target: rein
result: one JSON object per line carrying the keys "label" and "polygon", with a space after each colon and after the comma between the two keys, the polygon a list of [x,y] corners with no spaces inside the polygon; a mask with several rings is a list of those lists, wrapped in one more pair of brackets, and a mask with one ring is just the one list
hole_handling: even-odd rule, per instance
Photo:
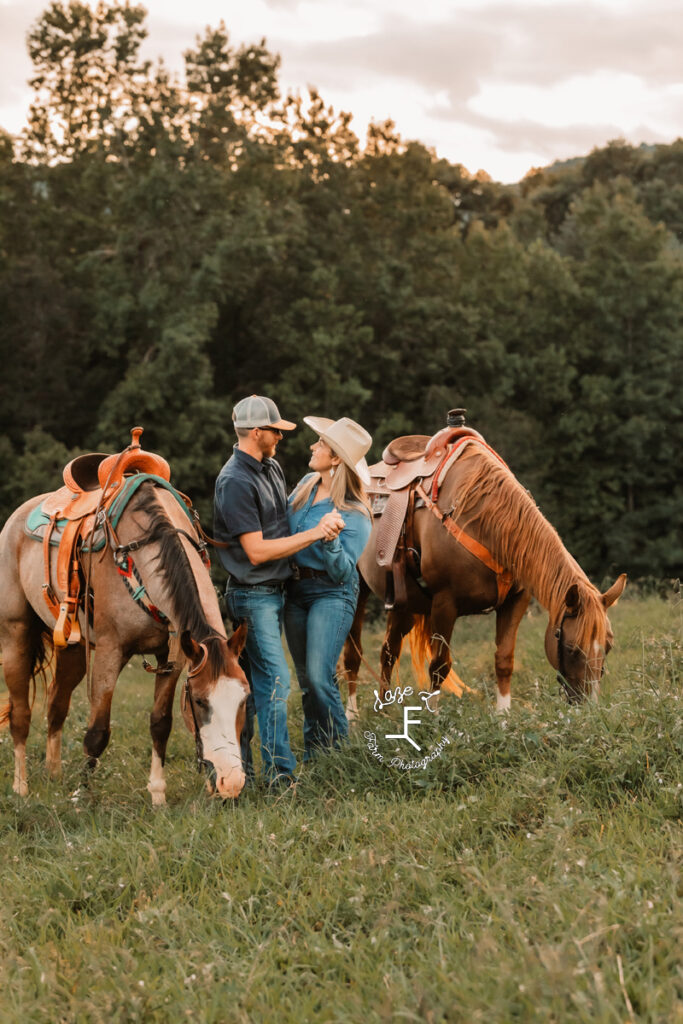
{"label": "rein", "polygon": [[[150,538],[143,538],[132,541],[125,545],[121,544],[111,523],[104,513],[101,517],[101,523],[107,534],[116,568],[134,601],[155,621],[162,625],[168,624],[170,620],[163,611],[146,599],[146,589],[130,553],[140,549],[150,542]],[[207,569],[210,565],[206,549],[206,545],[200,538],[199,542],[183,529],[173,527],[175,533],[183,536],[195,547]],[[137,587],[133,587],[131,578],[137,583]]]}
{"label": "rein", "polygon": [[[194,732],[197,766],[197,770],[200,774],[205,763],[203,753],[203,742],[201,736],[191,689],[190,686],[190,674],[189,672],[185,682],[184,693],[185,703],[189,702],[194,728]],[[208,652],[203,644],[199,645],[204,647],[204,658],[201,665],[205,662]]]}

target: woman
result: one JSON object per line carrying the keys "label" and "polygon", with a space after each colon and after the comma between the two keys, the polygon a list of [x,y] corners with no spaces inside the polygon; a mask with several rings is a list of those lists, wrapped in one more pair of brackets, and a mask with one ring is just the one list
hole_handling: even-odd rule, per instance
{"label": "woman", "polygon": [[365,457],[373,439],[360,425],[345,417],[335,421],[320,417],[304,417],[304,422],[320,436],[311,446],[312,454],[309,464],[312,471],[299,482],[288,501],[289,528],[292,534],[313,528],[326,513],[337,510],[343,518],[344,527],[334,540],[318,541],[295,555],[295,578],[289,583],[284,615],[285,631],[301,688],[304,717],[304,762],[310,761],[318,749],[336,745],[348,734],[348,726],[335,677],[336,664],[354,618],[359,586],[356,564],[370,536],[372,522],[369,502],[364,486],[371,481]]}

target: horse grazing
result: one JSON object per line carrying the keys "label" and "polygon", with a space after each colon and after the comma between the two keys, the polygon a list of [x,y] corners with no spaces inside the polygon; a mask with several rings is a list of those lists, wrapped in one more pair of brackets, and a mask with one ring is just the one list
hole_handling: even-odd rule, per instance
{"label": "horse grazing", "polygon": [[[618,600],[627,582],[625,573],[603,595],[589,580],[530,496],[502,461],[479,436],[462,441],[462,450],[448,465],[435,502],[418,486],[423,502],[413,513],[411,546],[414,571],[406,573],[406,600],[389,611],[381,658],[382,697],[390,685],[392,670],[399,656],[403,638],[410,633],[414,662],[423,663],[428,656],[431,688],[438,691],[451,673],[450,637],[457,617],[495,610],[497,706],[501,712],[510,708],[510,687],[517,630],[533,594],[550,615],[544,643],[546,652],[570,703],[598,696],[605,658],[614,640],[606,610]],[[387,570],[377,565],[377,523],[359,563],[362,586],[356,615],[343,655],[345,674],[349,682],[348,718],[356,716],[356,681],[361,658],[360,635],[369,590],[383,598]]]}
{"label": "horse grazing", "polygon": [[[86,672],[86,648],[81,634],[87,633],[94,649],[88,725],[84,740],[87,767],[92,770],[109,742],[111,704],[118,676],[133,654],[154,654],[157,659],[154,700],[150,723],[153,751],[148,787],[154,806],[165,804],[164,762],[176,686],[186,658],[190,665],[182,706],[183,716],[196,741],[198,765],[209,769],[208,788],[225,798],[237,798],[245,781],[239,749],[249,687],[237,660],[247,633],[242,627],[227,641],[214,587],[200,555],[198,539],[176,492],[155,477],[126,477],[138,486],[116,521],[116,533],[106,515],[104,524],[109,540],[100,554],[80,548],[80,574],[87,577],[91,618],[86,624],[82,608],[72,620],[71,635],[54,646],[53,676],[47,693],[47,766],[50,777],[61,775],[61,734],[73,691]],[[49,581],[57,578],[57,548],[28,536],[27,521],[46,497],[42,495],[25,503],[10,517],[0,535],[0,577],[3,597],[0,612],[0,645],[9,700],[0,714],[0,724],[9,723],[15,754],[14,792],[27,795],[25,752],[31,717],[30,686],[47,667],[57,612],[51,612],[44,593],[46,567]],[[56,589],[55,610],[65,596]],[[175,649],[173,661],[169,662],[169,645]]]}

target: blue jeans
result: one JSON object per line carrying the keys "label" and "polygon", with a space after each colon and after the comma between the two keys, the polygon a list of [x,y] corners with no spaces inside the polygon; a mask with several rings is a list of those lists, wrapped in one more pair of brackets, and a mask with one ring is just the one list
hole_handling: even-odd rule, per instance
{"label": "blue jeans", "polygon": [[[226,593],[227,608],[233,620],[246,622],[248,628],[245,648],[249,662],[249,673],[260,736],[263,767],[266,780],[271,781],[279,775],[293,776],[297,762],[291,750],[287,722],[287,702],[290,690],[290,677],[281,639],[284,596],[283,587],[271,585],[241,587],[229,584]],[[243,757],[247,774],[249,766],[243,745]]]}
{"label": "blue jeans", "polygon": [[295,666],[301,691],[304,716],[304,762],[310,761],[317,749],[340,745],[339,741],[348,735],[348,725],[336,680],[336,664],[353,621],[358,595],[358,580],[343,584],[335,584],[322,579],[305,579],[289,583],[284,618],[287,641]]}

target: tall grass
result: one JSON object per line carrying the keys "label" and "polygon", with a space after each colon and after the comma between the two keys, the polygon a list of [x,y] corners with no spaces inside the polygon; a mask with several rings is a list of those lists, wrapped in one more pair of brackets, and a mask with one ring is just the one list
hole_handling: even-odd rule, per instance
{"label": "tall grass", "polygon": [[[192,740],[178,721],[170,742],[167,809],[153,813],[145,786],[150,747],[146,723],[152,696],[148,677],[137,668],[125,670],[115,697],[112,741],[89,788],[81,786],[82,740],[86,716],[85,694],[77,692],[64,735],[65,777],[60,783],[48,783],[44,770],[44,725],[37,708],[30,746],[29,799],[13,797],[11,739],[0,733],[2,888],[0,907],[0,1020],[61,1021],[528,1021],[683,1021],[680,888],[683,727],[681,708],[683,616],[681,603],[675,597],[623,599],[611,616],[617,639],[600,705],[568,709],[543,654],[544,616],[534,611],[521,626],[511,715],[505,729],[493,712],[493,621],[482,619],[459,622],[454,638],[457,670],[480,696],[445,700],[428,725],[427,747],[446,733],[452,743],[424,769],[402,771],[374,759],[363,732],[396,732],[397,714],[384,718],[372,712],[372,681],[364,692],[361,726],[345,748],[321,759],[303,773],[296,790],[273,797],[257,786],[232,807],[208,798],[195,771]],[[301,744],[301,718],[295,686],[289,712],[295,743]],[[403,662],[400,681],[410,683],[409,666]],[[376,654],[379,634],[366,645]]]}

